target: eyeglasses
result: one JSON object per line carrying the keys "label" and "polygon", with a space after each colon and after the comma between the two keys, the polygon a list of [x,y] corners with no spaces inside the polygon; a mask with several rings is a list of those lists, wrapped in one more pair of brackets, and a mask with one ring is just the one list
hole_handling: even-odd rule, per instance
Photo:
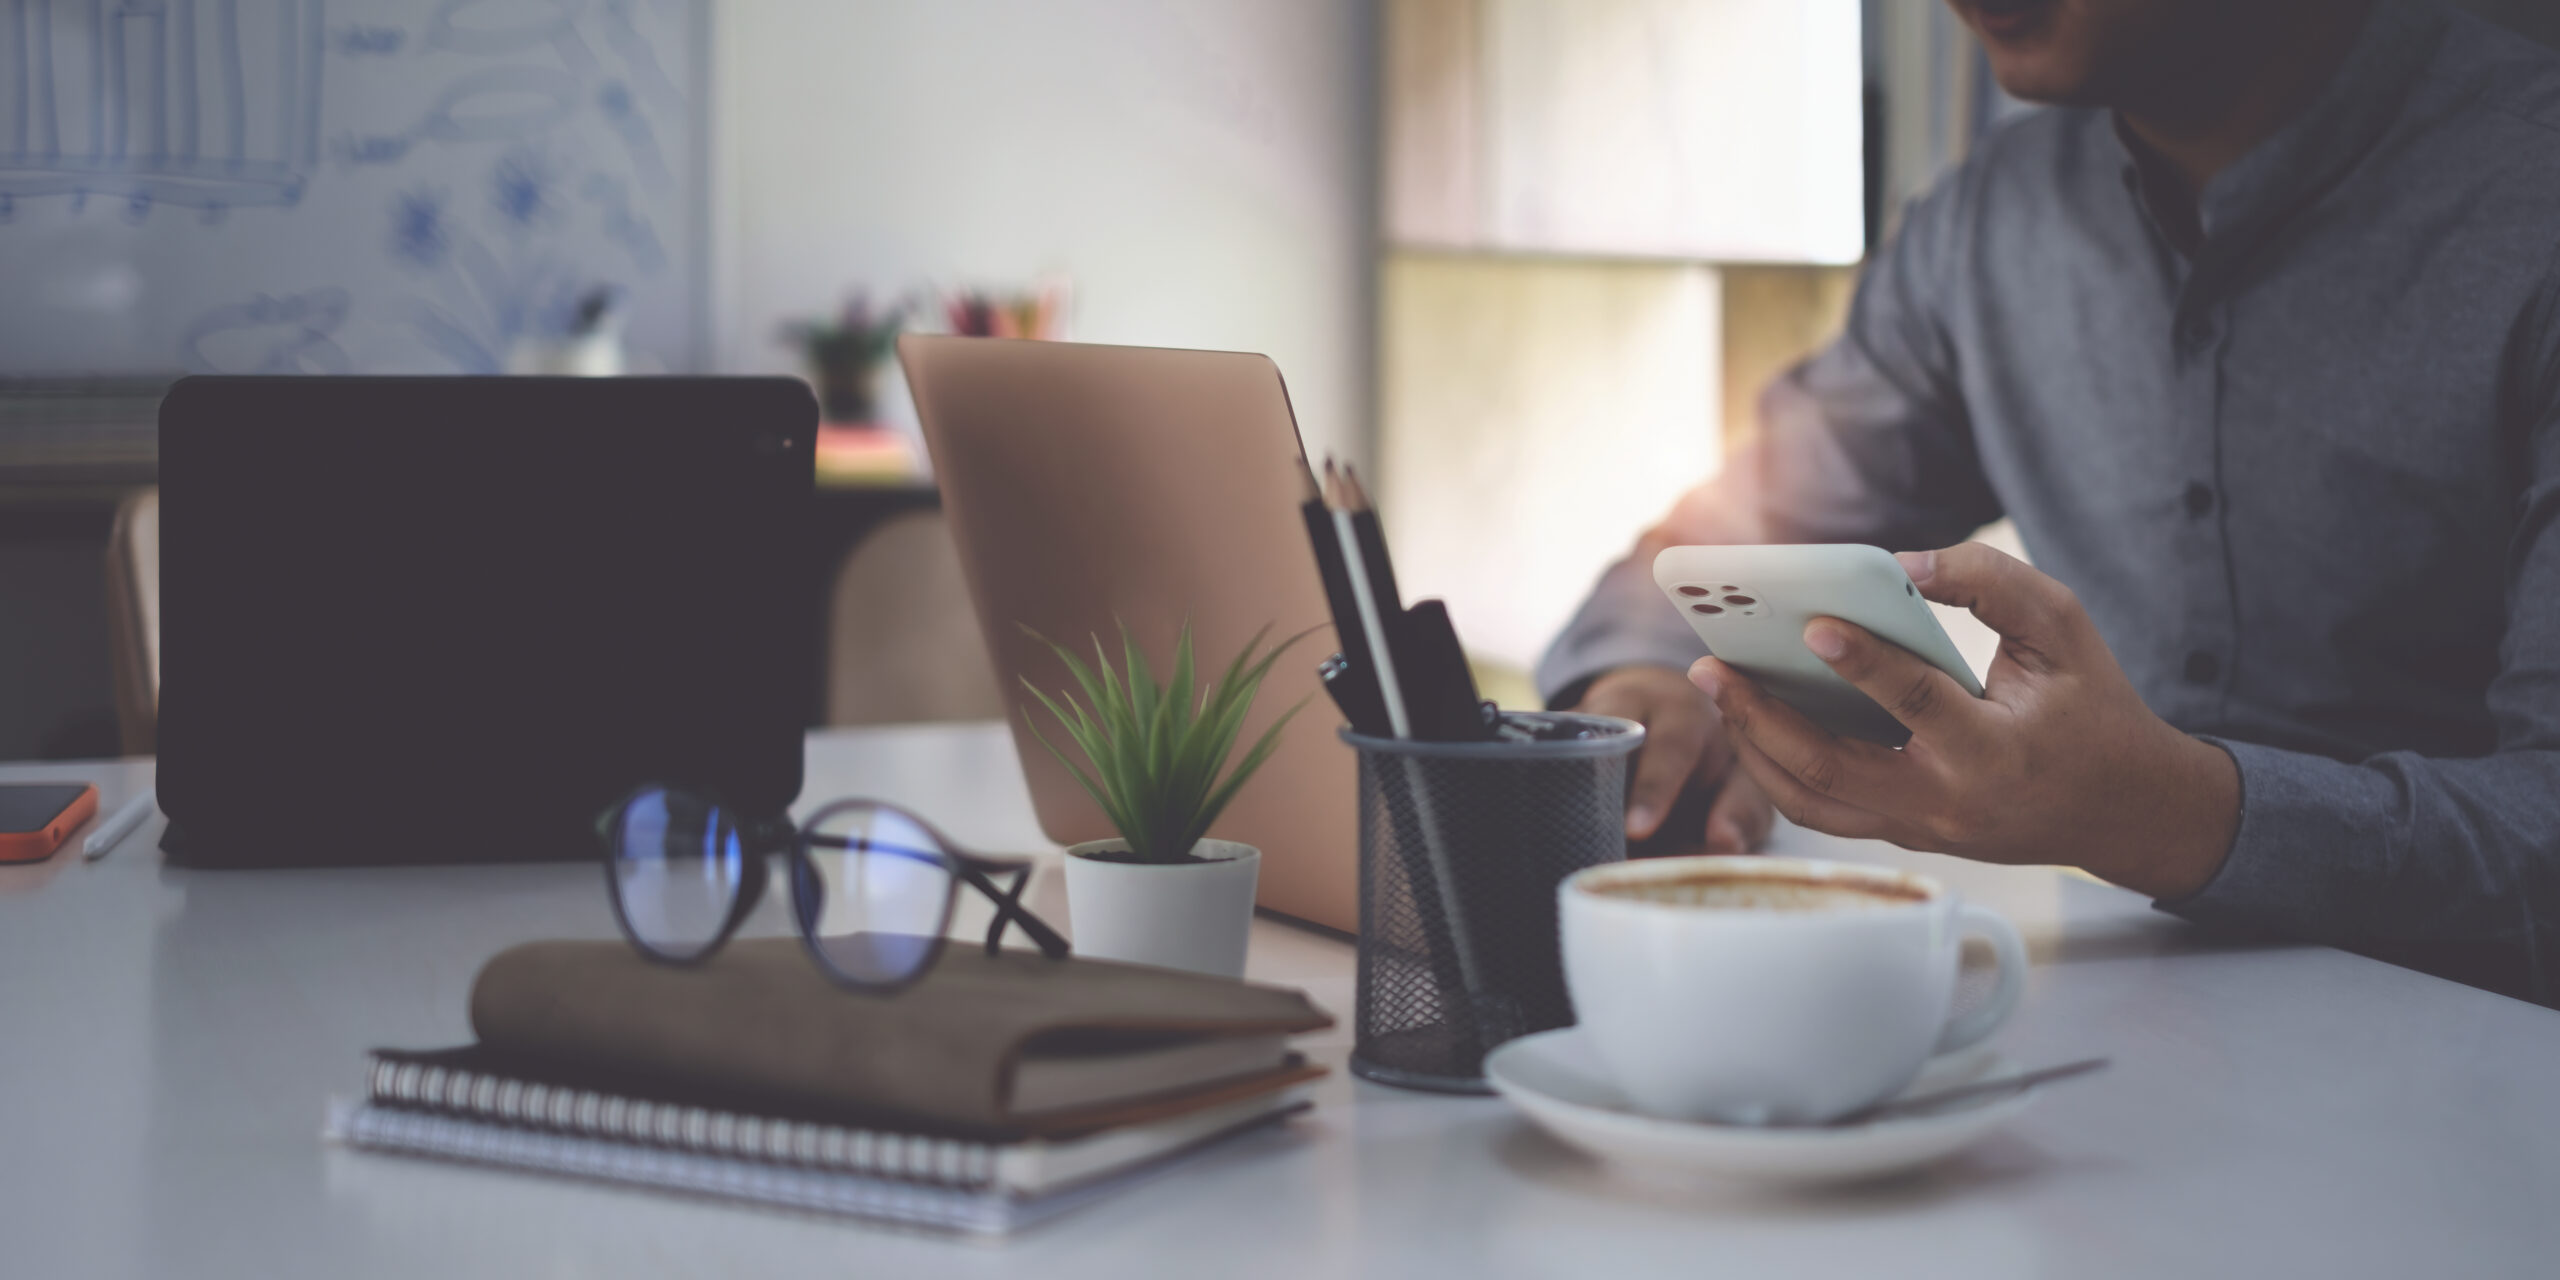
{"label": "eyeglasses", "polygon": [[793,918],[810,956],[831,979],[846,987],[885,995],[920,979],[938,959],[960,885],[965,884],[990,897],[997,908],[984,945],[994,955],[1007,928],[1017,923],[1050,960],[1066,958],[1070,944],[1020,903],[1034,870],[1028,863],[995,859],[963,851],[921,819],[895,806],[864,799],[827,804],[796,829],[787,817],[748,821],[707,795],[651,784],[636,790],[599,819],[607,879],[617,918],[633,947],[652,960],[678,965],[700,964],[716,952],[762,901],[769,854],[788,855]]}

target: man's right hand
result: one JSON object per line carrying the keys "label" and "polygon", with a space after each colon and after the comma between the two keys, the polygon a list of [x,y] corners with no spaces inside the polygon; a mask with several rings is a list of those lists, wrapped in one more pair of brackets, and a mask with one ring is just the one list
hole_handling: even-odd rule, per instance
{"label": "man's right hand", "polygon": [[1686,784],[1719,789],[1704,832],[1710,852],[1747,852],[1764,843],[1775,817],[1771,803],[1748,774],[1734,768],[1735,758],[1714,704],[1680,671],[1669,667],[1629,666],[1609,671],[1595,679],[1574,711],[1632,719],[1646,726],[1646,739],[1637,758],[1626,818],[1626,833],[1632,840],[1653,836]]}

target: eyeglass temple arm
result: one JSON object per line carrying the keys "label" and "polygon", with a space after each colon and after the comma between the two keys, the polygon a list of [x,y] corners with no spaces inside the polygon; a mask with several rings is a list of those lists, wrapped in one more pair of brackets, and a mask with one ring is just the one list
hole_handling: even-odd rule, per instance
{"label": "eyeglass temple arm", "polygon": [[988,955],[996,954],[1008,923],[1017,923],[1047,957],[1054,960],[1065,958],[1071,950],[1069,943],[1052,928],[1020,904],[1020,898],[1032,879],[1034,869],[1027,866],[1017,869],[1009,889],[999,889],[978,867],[962,861],[959,868],[962,879],[995,902],[996,910],[987,935],[986,948]]}
{"label": "eyeglass temple arm", "polygon": [[[963,854],[954,854],[951,859],[961,879],[996,903],[996,912],[988,933],[987,948],[990,955],[999,950],[1002,934],[1008,923],[1018,923],[1049,959],[1063,959],[1072,951],[1069,942],[1019,902],[1032,877],[1034,868],[990,861]],[[816,847],[864,850],[934,860],[938,855],[868,839],[804,835],[801,839]],[[997,888],[981,867],[1016,870],[1010,890]]]}

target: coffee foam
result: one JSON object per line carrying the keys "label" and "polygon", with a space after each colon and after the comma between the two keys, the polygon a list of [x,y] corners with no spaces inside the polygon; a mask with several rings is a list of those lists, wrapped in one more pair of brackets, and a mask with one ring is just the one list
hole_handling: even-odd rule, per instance
{"label": "coffee foam", "polygon": [[1672,905],[1714,909],[1790,911],[1850,910],[1912,905],[1928,900],[1920,890],[1886,883],[1779,876],[1712,875],[1670,879],[1603,882],[1589,887],[1595,895]]}

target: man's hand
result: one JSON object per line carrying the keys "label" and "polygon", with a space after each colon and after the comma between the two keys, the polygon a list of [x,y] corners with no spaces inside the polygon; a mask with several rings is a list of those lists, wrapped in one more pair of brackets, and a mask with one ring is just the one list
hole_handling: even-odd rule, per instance
{"label": "man's hand", "polygon": [[1597,678],[1574,710],[1635,720],[1647,727],[1647,735],[1636,761],[1626,821],[1630,839],[1648,838],[1657,830],[1685,785],[1693,781],[1708,788],[1723,784],[1711,808],[1704,833],[1708,852],[1739,853],[1756,850],[1766,839],[1774,819],[1769,799],[1749,776],[1734,771],[1734,754],[1721,729],[1717,710],[1678,670],[1669,667],[1633,666],[1612,670]]}
{"label": "man's hand", "polygon": [[2225,752],[2168,726],[2142,703],[2074,595],[2063,584],[1987,546],[1970,544],[1898,557],[1925,598],[1969,609],[2003,638],[1982,700],[1907,651],[1837,619],[1816,619],[1804,631],[1807,647],[1913,731],[1902,750],[1831,736],[1715,658],[1701,659],[1689,675],[1714,700],[1741,763],[1792,821],[1818,830],[1995,862],[2069,864],[2155,897],[2177,898],[2203,887],[2220,867],[2236,830],[2239,808],[2238,770]]}

